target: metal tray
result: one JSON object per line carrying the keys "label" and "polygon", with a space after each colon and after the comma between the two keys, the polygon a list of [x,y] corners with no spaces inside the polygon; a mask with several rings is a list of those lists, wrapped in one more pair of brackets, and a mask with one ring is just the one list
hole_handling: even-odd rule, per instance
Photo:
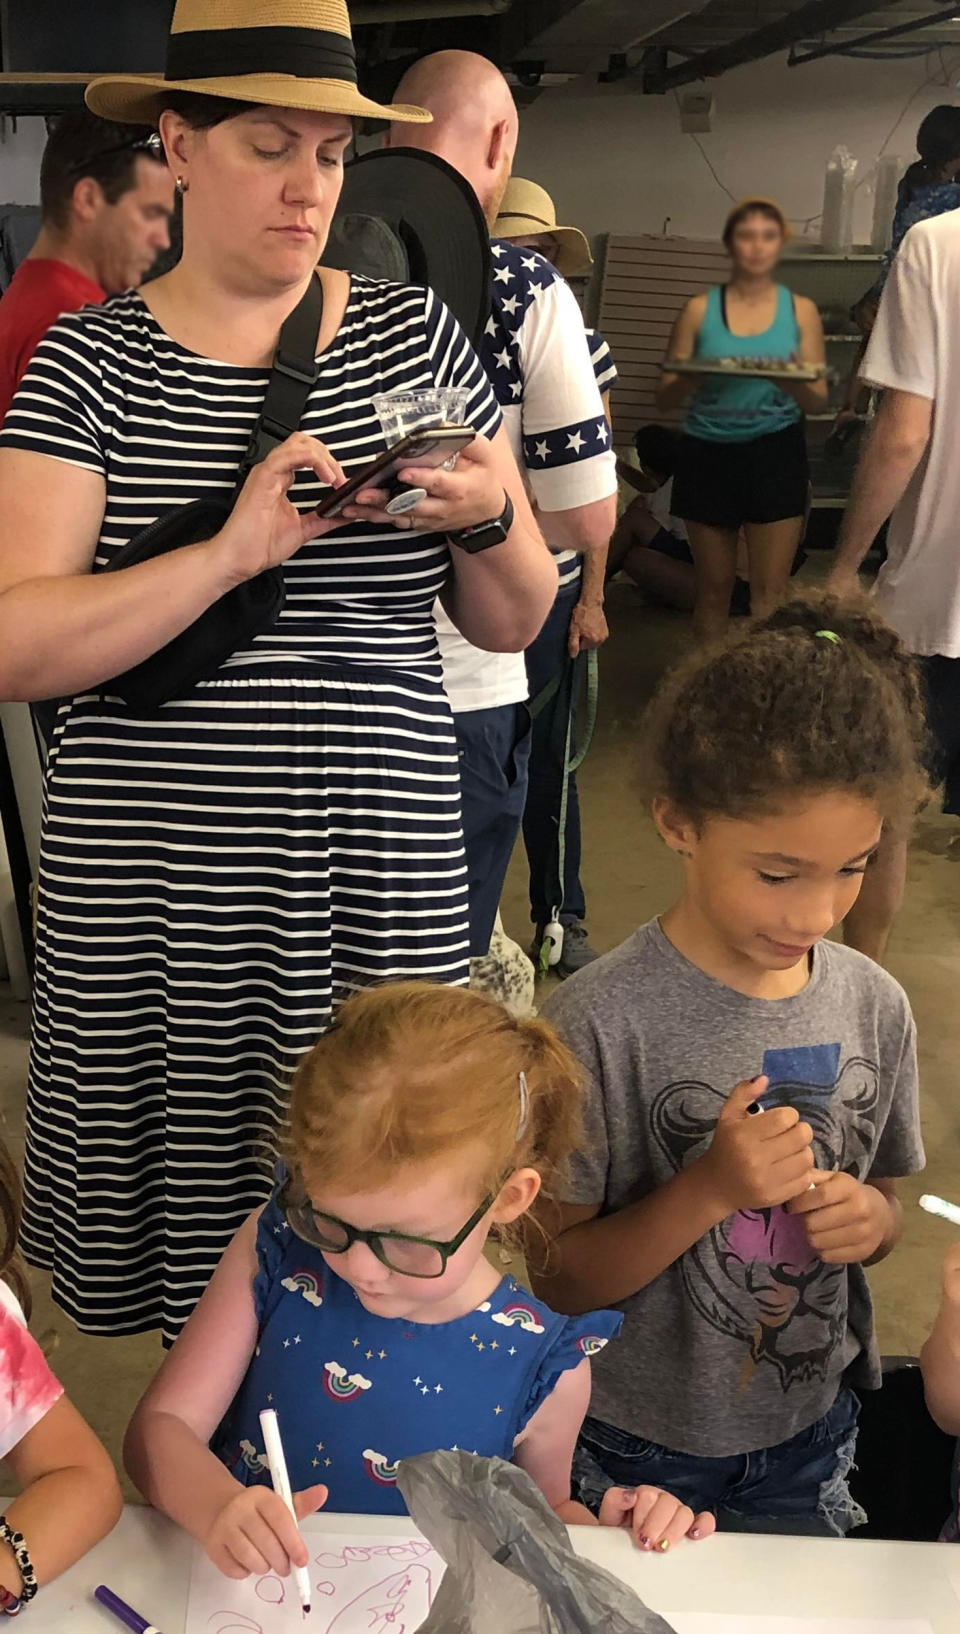
{"label": "metal tray", "polygon": [[696,361],[674,362],[668,360],[663,363],[664,372],[682,375],[716,377],[730,379],[759,379],[800,383],[811,383],[827,378],[826,366],[810,366],[789,370],[746,364],[724,367],[720,362],[708,361],[700,362]]}

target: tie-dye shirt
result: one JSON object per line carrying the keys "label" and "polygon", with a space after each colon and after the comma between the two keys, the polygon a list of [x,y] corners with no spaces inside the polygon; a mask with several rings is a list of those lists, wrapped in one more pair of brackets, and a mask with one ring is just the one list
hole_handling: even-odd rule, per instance
{"label": "tie-dye shirt", "polygon": [[48,1366],[40,1348],[27,1329],[22,1311],[10,1288],[0,1280],[0,1458],[6,1457],[50,1410],[64,1393],[62,1387]]}
{"label": "tie-dye shirt", "polygon": [[622,1324],[619,1313],[603,1311],[576,1318],[560,1317],[510,1277],[504,1277],[490,1299],[473,1312],[444,1324],[425,1324],[383,1317],[366,1310],[348,1283],[331,1271],[320,1254],[292,1232],[273,1198],[260,1218],[257,1242],[259,1269],[254,1289],[260,1331],[256,1350],[240,1389],[210,1445],[243,1484],[269,1484],[258,1414],[268,1406],[278,1409],[292,1488],[299,1491],[322,1481],[329,1487],[328,1511],[406,1514],[395,1480],[400,1459],[425,1451],[451,1447],[510,1460],[516,1439],[562,1375],[602,1349]]}

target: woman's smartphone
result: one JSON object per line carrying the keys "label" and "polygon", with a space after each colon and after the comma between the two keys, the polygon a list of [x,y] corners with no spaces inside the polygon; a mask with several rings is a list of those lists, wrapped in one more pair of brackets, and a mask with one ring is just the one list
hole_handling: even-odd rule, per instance
{"label": "woman's smartphone", "polygon": [[397,480],[397,472],[402,468],[416,465],[437,468],[476,439],[476,432],[470,427],[450,426],[412,432],[388,449],[363,471],[338,488],[333,489],[316,505],[316,514],[325,517],[337,517],[357,493],[367,488],[394,489],[401,487]]}

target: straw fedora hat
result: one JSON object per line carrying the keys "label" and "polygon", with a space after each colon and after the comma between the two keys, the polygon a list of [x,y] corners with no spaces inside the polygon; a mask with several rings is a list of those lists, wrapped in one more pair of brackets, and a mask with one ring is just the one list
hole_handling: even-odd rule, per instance
{"label": "straw fedora hat", "polygon": [[122,123],[157,123],[167,91],[185,91],[270,106],[412,123],[430,123],[431,114],[409,105],[383,106],[363,96],[358,89],[355,55],[345,0],[176,0],[164,75],[111,75],[92,80],[86,91],[87,106],[99,116]]}
{"label": "straw fedora hat", "polygon": [[583,276],[590,271],[593,261],[587,237],[576,227],[557,225],[555,207],[549,194],[539,184],[515,176],[508,184],[493,231],[493,237],[514,238],[550,233],[558,242],[558,250],[555,263],[558,272],[565,277]]}

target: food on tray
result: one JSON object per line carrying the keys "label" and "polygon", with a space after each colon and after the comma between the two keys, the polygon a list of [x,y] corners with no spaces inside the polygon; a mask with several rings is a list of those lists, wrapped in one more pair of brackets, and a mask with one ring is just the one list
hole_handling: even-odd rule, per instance
{"label": "food on tray", "polygon": [[795,378],[809,381],[825,377],[827,372],[826,365],[809,363],[796,358],[783,358],[756,356],[730,356],[709,359],[665,360],[664,369],[678,373],[740,375],[756,377],[768,376],[772,378]]}

